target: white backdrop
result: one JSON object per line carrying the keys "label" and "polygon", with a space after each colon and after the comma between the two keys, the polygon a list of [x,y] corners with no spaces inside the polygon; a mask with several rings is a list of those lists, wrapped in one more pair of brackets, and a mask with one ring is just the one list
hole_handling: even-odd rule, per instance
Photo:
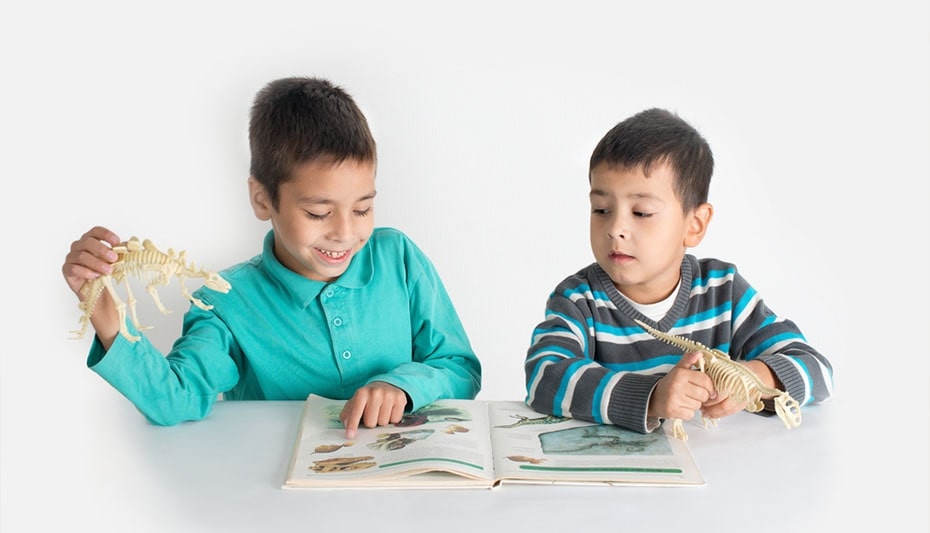
{"label": "white backdrop", "polygon": [[[524,393],[522,364],[532,328],[542,318],[546,297],[560,279],[593,260],[588,246],[587,160],[596,142],[616,122],[647,107],[666,107],[693,123],[710,142],[717,164],[710,197],[717,211],[706,239],[693,253],[734,261],[776,312],[796,320],[810,341],[831,359],[848,439],[861,443],[850,461],[869,461],[889,439],[905,436],[881,465],[917,473],[907,493],[851,491],[850,502],[864,513],[883,497],[898,516],[925,508],[928,492],[928,257],[930,149],[930,14],[925,2],[886,1],[880,8],[837,2],[784,2],[762,8],[743,2],[688,2],[647,5],[643,2],[471,2],[456,5],[431,2],[262,2],[248,7],[231,2],[165,2],[139,9],[123,2],[51,2],[2,7],[2,119],[4,290],[0,495],[0,530],[40,513],[47,506],[35,460],[53,460],[68,440],[100,447],[121,436],[120,427],[88,427],[86,412],[132,407],[84,365],[90,340],[66,340],[79,321],[76,300],[61,278],[60,267],[70,243],[95,223],[183,250],[197,262],[217,270],[257,254],[267,226],[253,217],[246,198],[248,110],[255,92],[271,79],[294,75],[325,76],[350,91],[367,115],[379,146],[377,226],[395,226],[410,235],[435,262],[485,367],[481,399],[521,399]],[[185,304],[174,285],[159,291],[173,314],[162,320],[141,293],[139,307],[156,343],[166,349],[178,333]],[[59,501],[62,516],[78,511]]]}

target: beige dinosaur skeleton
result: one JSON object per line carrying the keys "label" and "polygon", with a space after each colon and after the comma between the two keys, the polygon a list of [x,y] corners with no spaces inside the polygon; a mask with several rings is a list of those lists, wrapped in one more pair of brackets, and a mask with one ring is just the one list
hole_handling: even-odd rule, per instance
{"label": "beige dinosaur skeleton", "polygon": [[[713,381],[716,390],[726,393],[734,402],[747,404],[745,410],[749,412],[760,412],[763,408],[762,396],[772,396],[777,414],[788,430],[801,424],[800,405],[787,392],[765,386],[759,377],[746,366],[731,359],[728,354],[716,349],[711,349],[700,343],[684,337],[661,332],[636,319],[636,322],[655,338],[682,349],[686,352],[700,352],[703,356],[698,362],[699,370],[709,375]],[[673,423],[674,436],[682,440],[688,440],[681,419],[675,419]],[[702,420],[706,428],[708,420],[702,416]],[[709,419],[712,424],[716,427],[716,419]]]}
{"label": "beige dinosaur skeleton", "polygon": [[[185,278],[203,278],[205,287],[226,294],[231,288],[230,284],[215,272],[196,269],[193,263],[187,265],[184,250],[177,253],[171,248],[167,253],[161,251],[148,239],[141,242],[136,236],[113,247],[119,258],[112,264],[112,272],[85,283],[80,290],[85,299],[79,303],[79,308],[83,313],[80,319],[80,329],[72,331],[73,339],[79,339],[84,337],[97,302],[104,290],[109,292],[118,309],[120,321],[120,334],[132,343],[141,339],[129,332],[126,321],[127,302],[132,324],[139,330],[150,329],[141,325],[136,315],[135,299],[130,288],[127,276],[131,275],[147,284],[146,289],[161,312],[168,315],[171,311],[162,304],[157,293],[157,287],[167,285],[172,278],[177,278],[183,295],[195,305],[208,311],[211,307],[192,295],[184,285]],[[126,303],[119,296],[115,288],[116,283],[124,283],[127,295]]]}

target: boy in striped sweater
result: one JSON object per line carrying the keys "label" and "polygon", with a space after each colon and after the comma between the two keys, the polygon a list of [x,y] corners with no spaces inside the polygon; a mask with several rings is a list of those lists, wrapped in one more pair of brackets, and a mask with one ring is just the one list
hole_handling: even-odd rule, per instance
{"label": "boy in striped sweater", "polygon": [[774,313],[733,265],[713,258],[698,259],[686,251],[702,242],[714,210],[707,201],[714,160],[708,143],[693,127],[670,111],[650,108],[619,123],[604,136],[593,151],[589,166],[591,216],[589,237],[596,262],[563,280],[549,297],[544,321],[535,328],[525,362],[527,404],[539,412],[614,425],[644,433],[652,432],[667,418],[690,420],[699,408],[706,418],[723,418],[747,407],[716,391],[710,377],[693,368],[700,355],[683,354],[645,332],[634,320],[640,320],[660,330],[688,338],[729,353],[731,358],[749,367],[767,386],[786,391],[802,405],[822,402],[832,394],[832,369],[828,360],[808,344],[796,324]]}

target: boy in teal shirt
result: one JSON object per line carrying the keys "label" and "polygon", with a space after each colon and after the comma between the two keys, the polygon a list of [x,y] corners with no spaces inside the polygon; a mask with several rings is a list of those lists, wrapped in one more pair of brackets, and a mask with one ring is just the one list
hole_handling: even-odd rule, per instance
{"label": "boy in teal shirt", "polygon": [[[447,292],[431,262],[411,240],[395,229],[374,227],[376,145],[365,118],[349,94],[325,80],[310,78],[287,78],[271,82],[259,92],[252,107],[249,136],[252,159],[248,187],[255,217],[272,223],[260,255],[220,272],[233,288],[227,294],[201,288],[194,295],[213,309],[205,310],[192,305],[184,317],[182,334],[166,357],[144,336],[134,344],[119,335],[120,321],[114,300],[104,292],[90,321],[96,332],[87,362],[89,367],[119,390],[154,424],[170,425],[207,416],[220,393],[228,400],[303,400],[311,393],[348,401],[341,415],[350,439],[360,424],[369,427],[399,422],[403,414],[440,398],[475,398],[480,388],[481,368]],[[73,243],[62,269],[66,282],[81,300],[81,285],[111,271],[119,236],[104,227],[94,227]],[[131,333],[141,335],[130,323]]]}

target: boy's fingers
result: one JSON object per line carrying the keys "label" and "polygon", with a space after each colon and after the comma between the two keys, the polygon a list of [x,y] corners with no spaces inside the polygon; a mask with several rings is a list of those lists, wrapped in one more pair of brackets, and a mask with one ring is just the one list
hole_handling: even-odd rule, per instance
{"label": "boy's fingers", "polygon": [[382,405],[378,419],[378,426],[385,426],[390,424],[393,414],[393,410],[387,405]]}
{"label": "boy's fingers", "polygon": [[118,236],[110,230],[101,226],[95,226],[85,233],[85,237],[91,237],[99,241],[104,241],[114,245],[118,244],[120,241]]}
{"label": "boy's fingers", "polygon": [[699,360],[703,355],[699,352],[688,352],[683,355],[680,359],[676,366],[690,369],[691,367],[696,365]]}
{"label": "boy's fingers", "polygon": [[343,423],[346,431],[346,437],[350,439],[355,437],[364,409],[364,404],[349,401],[340,414],[340,419]]}
{"label": "boy's fingers", "polygon": [[404,411],[406,406],[406,400],[402,403],[399,402],[394,404],[392,411],[390,422],[395,424],[401,421],[404,415]]}
{"label": "boy's fingers", "polygon": [[372,398],[366,406],[362,415],[363,422],[365,426],[370,428],[380,425],[387,425],[381,420],[384,418],[384,414],[382,413],[383,403],[376,398]]}

